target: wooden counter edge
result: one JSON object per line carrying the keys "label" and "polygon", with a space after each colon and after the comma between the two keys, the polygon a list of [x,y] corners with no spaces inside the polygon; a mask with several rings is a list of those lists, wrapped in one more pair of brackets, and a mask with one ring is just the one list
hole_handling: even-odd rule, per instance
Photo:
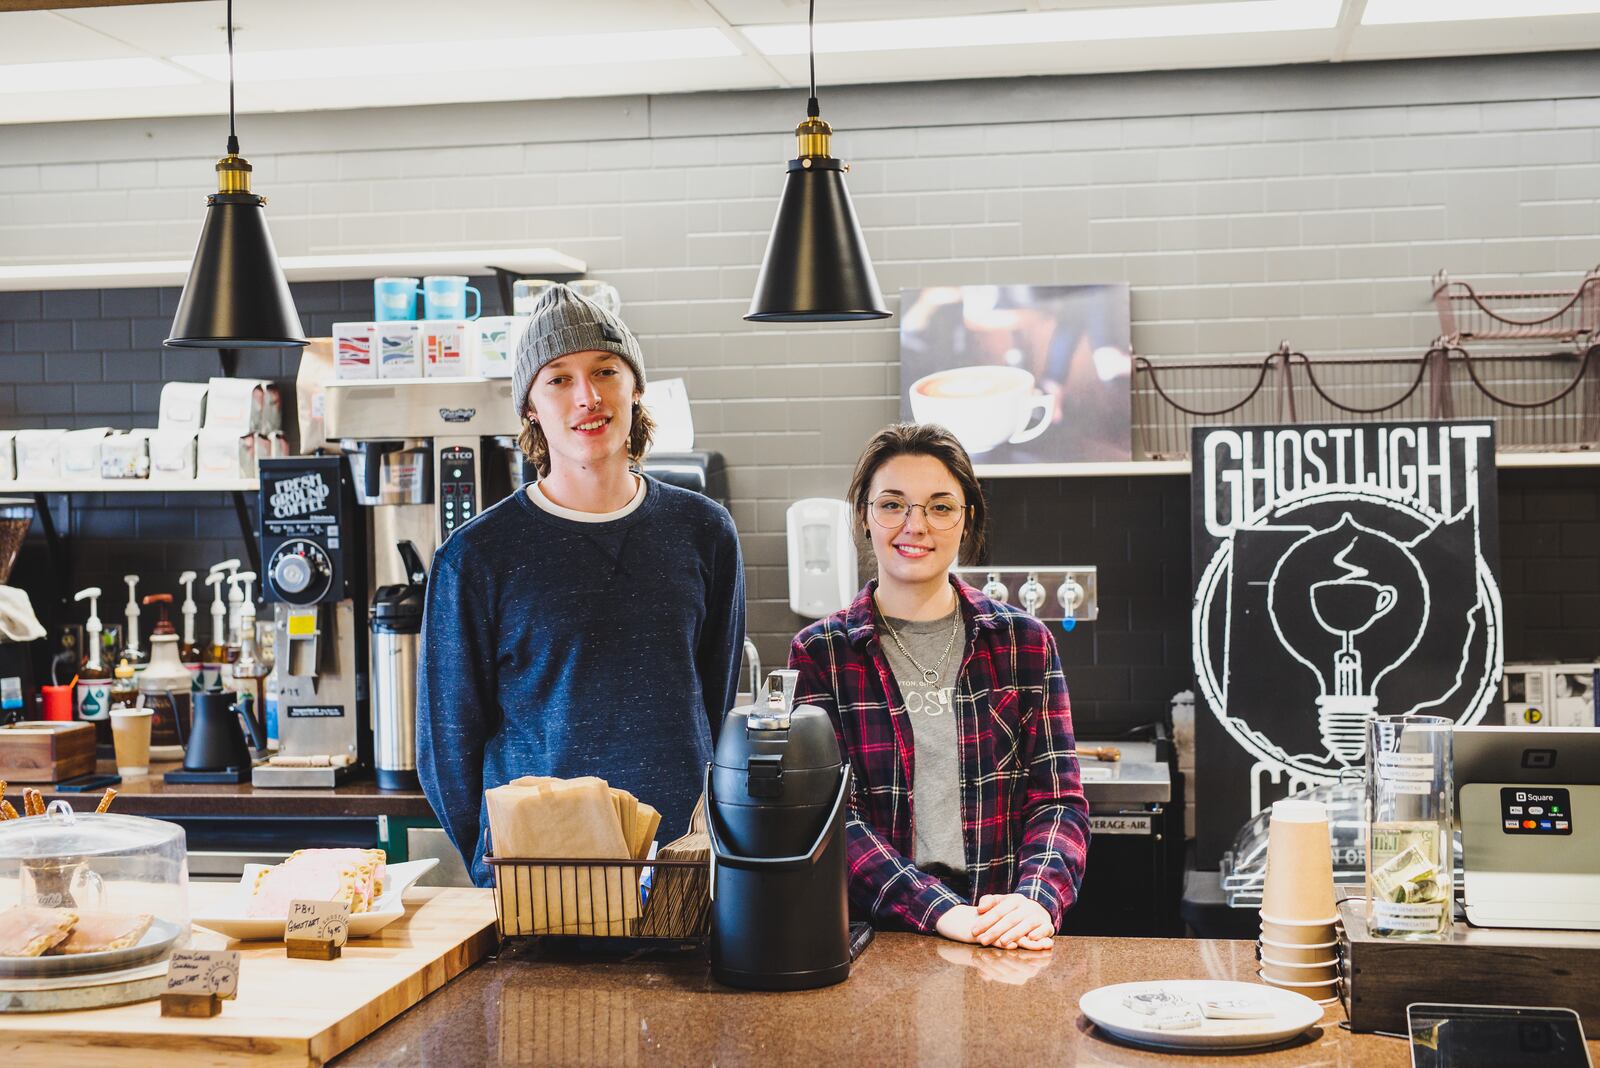
{"label": "wooden counter edge", "polygon": [[[321,1066],[365,1038],[375,1033],[493,952],[499,942],[497,921],[491,915],[486,926],[406,979],[373,998],[361,1009],[336,1022],[309,1042],[310,1065]],[[357,1018],[376,1011],[377,1024],[365,1027]]]}

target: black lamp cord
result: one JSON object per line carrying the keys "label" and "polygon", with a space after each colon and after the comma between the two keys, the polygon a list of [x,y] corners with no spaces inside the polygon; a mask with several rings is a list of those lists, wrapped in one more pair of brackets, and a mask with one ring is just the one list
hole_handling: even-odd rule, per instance
{"label": "black lamp cord", "polygon": [[807,108],[807,116],[813,118],[818,117],[820,113],[816,92],[814,29],[815,7],[815,0],[810,0],[808,19],[808,46],[810,77],[809,87],[810,91]]}
{"label": "black lamp cord", "polygon": [[227,38],[229,62],[229,110],[230,130],[227,145],[227,154],[238,155],[239,145],[235,130],[235,84],[233,29],[233,0],[227,0]]}

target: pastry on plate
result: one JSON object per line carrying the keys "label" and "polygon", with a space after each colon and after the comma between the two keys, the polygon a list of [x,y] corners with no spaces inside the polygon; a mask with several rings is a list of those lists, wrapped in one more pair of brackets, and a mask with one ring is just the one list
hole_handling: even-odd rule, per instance
{"label": "pastry on plate", "polygon": [[49,954],[77,954],[124,949],[137,944],[144,936],[153,922],[153,916],[149,914],[127,914],[103,912],[80,912],[75,925],[66,939],[49,950]]}
{"label": "pastry on plate", "polygon": [[250,917],[286,917],[291,901],[297,900],[341,901],[352,915],[370,911],[383,890],[386,854],[381,849],[335,848],[299,850],[282,863],[260,871],[251,887],[246,913]]}
{"label": "pastry on plate", "polygon": [[77,914],[68,909],[14,906],[0,912],[0,957],[37,957],[66,939],[77,921]]}

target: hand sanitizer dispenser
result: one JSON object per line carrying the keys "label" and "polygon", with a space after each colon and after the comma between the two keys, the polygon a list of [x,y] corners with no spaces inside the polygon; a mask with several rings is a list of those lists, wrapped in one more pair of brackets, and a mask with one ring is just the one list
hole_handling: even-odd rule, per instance
{"label": "hand sanitizer dispenser", "polygon": [[822,618],[849,605],[858,590],[857,554],[851,531],[851,508],[847,501],[828,498],[809,498],[795,501],[787,510],[787,541],[790,609],[796,613],[813,618]]}

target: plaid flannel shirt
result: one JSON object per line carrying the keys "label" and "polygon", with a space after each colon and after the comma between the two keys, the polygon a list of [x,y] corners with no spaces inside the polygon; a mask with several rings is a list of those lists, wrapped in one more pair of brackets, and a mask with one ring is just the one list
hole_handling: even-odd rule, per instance
{"label": "plaid flannel shirt", "polygon": [[[1020,893],[1044,906],[1057,926],[1076,899],[1085,867],[1091,824],[1081,786],[1067,690],[1056,646],[1046,625],[952,577],[966,629],[965,651],[955,688],[966,864],[974,901],[986,894]],[[794,639],[788,665],[800,673],[794,703],[818,705],[829,714],[855,777],[846,836],[852,906],[878,925],[931,932],[946,910],[966,902],[945,884],[912,864],[914,801],[911,790],[915,752],[912,725],[878,638],[873,596],[877,581],[869,582],[850,607],[809,626]]]}

